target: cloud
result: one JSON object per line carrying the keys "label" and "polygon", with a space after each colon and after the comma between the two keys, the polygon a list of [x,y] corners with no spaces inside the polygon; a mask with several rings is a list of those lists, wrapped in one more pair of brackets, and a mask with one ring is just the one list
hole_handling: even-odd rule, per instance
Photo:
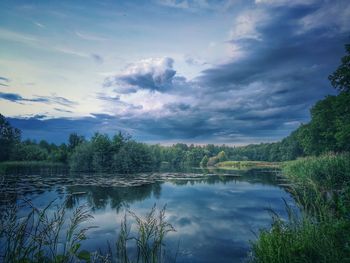
{"label": "cloud", "polygon": [[30,98],[32,99],[25,98],[18,94],[14,93],[8,93],[0,92],[0,99],[6,100],[8,101],[20,103],[25,102],[42,102],[47,103],[50,101],[46,98],[44,97]]}
{"label": "cloud", "polygon": [[279,6],[287,6],[304,5],[309,5],[313,4],[318,0],[292,0],[294,1],[286,0],[255,0],[255,3],[258,4],[268,5]]}
{"label": "cloud", "polygon": [[10,85],[6,84],[10,82],[10,81],[11,80],[5,77],[1,77],[0,75],[0,86],[8,87]]}
{"label": "cloud", "polygon": [[84,33],[77,31],[74,33],[80,38],[84,40],[99,41],[105,41],[108,39],[103,37],[102,37],[91,34]]}
{"label": "cloud", "polygon": [[68,110],[60,108],[55,108],[53,109],[59,112],[66,113],[73,113],[73,111]]}
{"label": "cloud", "polygon": [[35,21],[32,23],[38,27],[43,28],[47,27],[45,25],[36,21]]}
{"label": "cloud", "polygon": [[91,56],[96,63],[100,64],[104,62],[104,60],[102,56],[98,54],[93,53],[92,55],[91,53]]}
{"label": "cloud", "polygon": [[0,81],[9,82],[10,82],[10,79],[9,79],[5,77],[0,76]]}
{"label": "cloud", "polygon": [[189,65],[194,66],[203,66],[208,64],[207,62],[202,59],[193,57],[188,55],[187,54],[184,58],[186,63]]}
{"label": "cloud", "polygon": [[64,47],[55,47],[54,50],[55,50],[62,53],[75,56],[79,57],[86,58],[90,57],[90,55],[81,51],[75,50],[70,48]]}
{"label": "cloud", "polygon": [[218,0],[214,1],[206,0],[157,0],[156,3],[165,7],[178,9],[190,11],[207,10],[226,10],[235,5],[235,4],[240,1],[232,0]]}
{"label": "cloud", "polygon": [[96,98],[104,102],[104,110],[110,113],[118,113],[119,115],[123,114],[127,114],[136,110],[136,111],[141,110],[143,109],[142,105],[136,105],[121,100],[119,95],[110,95],[103,93],[98,93]]}
{"label": "cloud", "polygon": [[3,28],[0,28],[0,39],[4,39],[2,40],[17,42],[30,45],[34,45],[38,44],[38,40],[35,36],[27,34],[24,34],[20,32],[8,30]]}
{"label": "cloud", "polygon": [[315,11],[307,15],[300,20],[301,28],[300,32],[303,33],[312,30],[327,29],[323,33],[336,35],[340,33],[348,34],[350,30],[350,25],[349,21],[350,13],[350,6],[348,1],[326,1],[321,5]]}
{"label": "cloud", "polygon": [[262,10],[261,9],[257,9],[255,10],[250,10],[243,13],[236,17],[233,28],[231,30],[230,35],[231,41],[238,41],[244,39],[262,40],[261,39],[261,34],[258,29],[258,27],[265,23],[269,16]]}
{"label": "cloud", "polygon": [[106,78],[103,85],[105,87],[114,87],[116,92],[124,94],[129,93],[133,93],[137,91],[137,90],[164,91],[168,90],[172,88],[173,80],[176,72],[173,68],[174,59],[167,57],[162,58],[157,58],[145,59],[137,62],[128,66],[122,73]]}
{"label": "cloud", "polygon": [[20,103],[31,102],[43,103],[50,104],[56,104],[68,107],[72,107],[78,104],[75,102],[70,100],[63,97],[53,95],[51,96],[34,96],[34,98],[25,98],[18,94],[14,93],[8,93],[0,92],[0,99],[6,100],[12,102]]}

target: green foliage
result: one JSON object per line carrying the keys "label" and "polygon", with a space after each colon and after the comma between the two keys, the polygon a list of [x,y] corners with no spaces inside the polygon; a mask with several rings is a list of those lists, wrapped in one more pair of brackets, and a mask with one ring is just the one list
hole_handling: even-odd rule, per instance
{"label": "green foliage", "polygon": [[44,148],[37,144],[29,143],[25,143],[18,144],[12,149],[11,154],[11,160],[22,161],[40,161],[47,160],[48,158],[48,151]]}
{"label": "green foliage", "polygon": [[350,223],[350,153],[344,153],[342,154],[327,154],[317,157],[308,157],[285,163],[282,169],[285,176],[290,179],[295,186],[290,190],[299,205],[301,213],[297,213],[286,205],[289,220],[285,221],[272,211],[273,224],[271,230],[262,230],[257,241],[252,244],[253,255],[250,261],[255,262],[350,262]]}
{"label": "green foliage", "polygon": [[346,92],[350,91],[350,44],[345,45],[345,46],[347,54],[341,60],[341,64],[336,70],[333,74],[328,77],[331,82],[332,86],[340,91],[346,91]]}
{"label": "green foliage", "polygon": [[[117,254],[119,262],[137,262],[148,263],[169,262],[164,256],[164,237],[170,232],[176,231],[175,230],[172,225],[165,220],[165,207],[157,214],[156,208],[154,205],[150,212],[143,218],[138,216],[135,213],[128,211],[134,221],[136,222],[137,234],[135,237],[130,234],[130,228],[128,227],[126,214],[121,224],[121,229],[117,243]],[[137,249],[136,255],[131,255],[128,252],[128,245],[132,242],[134,242]],[[136,256],[136,260],[132,260],[132,256]]]}
{"label": "green foliage", "polygon": [[152,154],[157,152],[157,149],[142,143],[138,143],[125,136],[120,133],[118,135],[114,136],[112,140],[106,135],[96,133],[89,142],[87,141],[77,146],[72,153],[69,162],[71,170],[76,171],[103,172],[128,173],[146,172],[158,168],[160,163],[158,159],[153,156]]}
{"label": "green foliage", "polygon": [[76,147],[72,155],[71,156],[69,161],[70,169],[74,171],[93,171],[93,166],[92,162],[93,158],[93,151],[92,144],[89,142],[85,142]]}
{"label": "green foliage", "polygon": [[4,161],[9,160],[11,150],[14,146],[20,142],[20,140],[21,134],[19,130],[15,128],[13,128],[3,115],[0,114],[0,161]]}
{"label": "green foliage", "polygon": [[216,165],[218,162],[219,164],[219,160],[218,156],[212,156],[214,157],[210,157],[208,160],[207,165],[208,167],[212,167]]}
{"label": "green foliage", "polygon": [[101,172],[105,172],[109,170],[109,166],[111,163],[111,150],[112,150],[111,146],[111,141],[107,135],[99,134],[100,133],[95,133],[95,134],[91,139],[90,144],[91,142],[92,152],[92,166],[94,171]]}
{"label": "green foliage", "polygon": [[309,124],[301,126],[297,132],[297,137],[306,155],[318,155],[325,152],[332,151],[350,151],[350,93],[343,92],[337,96],[329,96],[317,103],[311,110],[312,119]]}
{"label": "green foliage", "polygon": [[347,234],[349,230],[349,223],[342,219],[337,219],[326,213],[322,220],[315,221],[311,216],[304,215],[299,218],[294,214],[289,217],[288,221],[284,221],[276,215],[273,216],[273,222],[271,230],[264,230],[260,232],[258,241],[253,244],[253,256],[250,262],[269,263],[278,263],[323,262],[327,263],[334,262],[349,262],[350,260],[349,239]]}
{"label": "green foliage", "polygon": [[279,168],[279,164],[277,163],[268,162],[256,161],[226,161],[216,164],[217,167],[233,170],[241,170],[258,169],[275,168]]}
{"label": "green foliage", "polygon": [[220,151],[217,156],[219,162],[222,162],[227,161],[227,157],[224,151]]}
{"label": "green foliage", "polygon": [[[148,214],[143,218],[130,211],[131,219],[136,225],[136,232],[130,233],[126,214],[121,224],[121,228],[116,246],[117,254],[116,262],[114,261],[111,249],[107,253],[103,255],[97,252],[91,252],[83,249],[84,241],[88,238],[87,233],[93,226],[82,227],[93,217],[85,205],[80,206],[75,209],[70,217],[67,216],[67,203],[71,200],[67,200],[61,205],[54,205],[53,201],[42,209],[35,208],[30,201],[25,201],[25,203],[8,206],[0,216],[0,239],[1,243],[0,252],[0,256],[1,262],[8,263],[43,262],[47,263],[94,262],[109,263],[113,262],[128,263],[132,262],[139,263],[152,263],[169,262],[170,257],[166,257],[165,244],[165,238],[168,233],[176,230],[165,220],[165,207],[157,213],[155,205]],[[19,217],[19,209],[28,209],[29,211],[26,215]],[[129,246],[135,243],[136,251],[129,250]]]}
{"label": "green foliage", "polygon": [[293,181],[306,183],[307,181],[311,180],[319,185],[322,189],[330,191],[343,188],[350,183],[350,153],[336,154],[329,153],[316,157],[307,157],[292,161],[287,162],[282,166],[283,174]]}
{"label": "green foliage", "polygon": [[202,159],[200,163],[200,166],[203,167],[207,167],[208,161],[209,159],[207,155],[205,155]]}
{"label": "green foliage", "polygon": [[0,165],[0,174],[25,174],[40,173],[38,174],[44,173],[48,174],[55,173],[60,173],[68,171],[66,165],[60,162],[40,161],[7,161],[5,162],[1,162]]}
{"label": "green foliage", "polygon": [[84,136],[81,136],[76,133],[73,133],[69,135],[68,142],[68,149],[71,151],[75,149],[76,147],[85,142],[85,140]]}
{"label": "green foliage", "polygon": [[[80,259],[88,259],[88,254],[80,249],[82,241],[86,239],[86,232],[92,227],[81,228],[82,224],[92,218],[85,206],[80,206],[74,210],[72,217],[66,223],[66,213],[65,204],[55,207],[52,202],[43,209],[37,209],[28,201],[25,206],[31,210],[24,218],[18,218],[18,205],[7,208],[0,218],[0,238],[5,247],[0,250],[2,260],[6,263],[35,262],[53,262],[57,263],[76,262],[80,262]],[[66,228],[63,226],[68,223]]]}
{"label": "green foliage", "polygon": [[[221,150],[223,151],[221,151],[215,156],[213,156],[209,158],[206,161],[205,159],[206,163],[206,167],[207,166],[211,167],[214,166],[220,162],[223,162],[227,160],[228,159],[225,153],[225,151]],[[202,163],[201,166],[203,166]]]}
{"label": "green foliage", "polygon": [[130,140],[125,142],[123,144],[118,152],[114,153],[112,163],[112,171],[120,173],[130,173],[145,172],[150,171],[157,168],[158,162],[153,159],[151,150],[147,145]]}

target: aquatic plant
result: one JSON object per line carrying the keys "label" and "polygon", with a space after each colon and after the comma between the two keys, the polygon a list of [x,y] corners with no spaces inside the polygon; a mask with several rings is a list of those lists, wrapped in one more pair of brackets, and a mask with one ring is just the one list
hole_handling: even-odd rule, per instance
{"label": "aquatic plant", "polygon": [[[144,218],[136,215],[134,212],[128,211],[121,223],[121,228],[116,246],[117,254],[116,258],[113,257],[112,249],[110,247],[108,252],[103,254],[97,251],[93,252],[82,249],[82,243],[87,237],[87,232],[93,226],[83,227],[86,222],[93,218],[87,206],[83,205],[76,208],[68,219],[66,208],[66,202],[60,205],[55,205],[53,201],[42,209],[36,208],[30,201],[26,200],[21,205],[11,205],[5,208],[0,216],[0,262],[10,263],[37,262],[52,262],[57,263],[80,262],[96,262],[107,263],[116,261],[121,263],[134,262],[151,263],[168,262],[164,248],[165,244],[164,239],[168,232],[176,230],[165,219],[165,207],[157,213],[155,205],[151,210]],[[136,223],[136,230],[135,235],[131,235],[128,223],[127,213]],[[29,208],[29,212],[24,216],[19,216],[21,211]],[[134,246],[136,250],[130,249]],[[134,241],[133,245],[130,243]]]}
{"label": "aquatic plant", "polygon": [[[3,211],[0,221],[0,240],[1,244],[0,257],[3,262],[76,262],[82,260],[90,260],[90,253],[80,249],[82,241],[86,239],[86,232],[92,227],[81,227],[82,224],[92,218],[86,206],[79,206],[74,210],[72,215],[66,223],[66,212],[65,205],[54,205],[54,201],[50,202],[45,208],[41,209],[35,208],[30,201],[26,201],[20,205],[12,205]],[[19,215],[20,209],[30,209],[26,216],[20,217]]]}
{"label": "aquatic plant", "polygon": [[[121,229],[117,243],[117,255],[119,262],[136,262],[149,263],[168,262],[164,248],[164,239],[168,232],[176,231],[175,230],[172,225],[165,220],[165,206],[157,214],[156,206],[155,205],[145,217],[141,217],[130,211],[128,213],[136,223],[137,235],[131,235],[127,222],[127,216],[125,215],[121,223]],[[136,247],[136,259],[132,257],[128,251],[128,247]],[[131,241],[134,244],[130,244]]]}

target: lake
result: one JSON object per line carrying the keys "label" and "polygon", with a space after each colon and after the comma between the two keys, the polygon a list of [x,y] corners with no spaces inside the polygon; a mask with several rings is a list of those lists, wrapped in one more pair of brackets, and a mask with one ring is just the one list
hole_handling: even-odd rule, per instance
{"label": "lake", "polygon": [[[256,239],[259,229],[268,228],[272,224],[271,216],[268,210],[271,209],[284,217],[286,216],[284,200],[291,205],[295,205],[293,199],[276,176],[276,171],[267,170],[234,171],[192,169],[188,171],[147,173],[131,176],[96,174],[77,174],[8,175],[4,177],[1,195],[1,204],[2,209],[8,205],[8,199],[19,201],[29,198],[36,207],[43,208],[53,199],[59,205],[70,197],[66,205],[68,210],[67,217],[72,213],[73,209],[82,204],[87,204],[94,218],[86,225],[97,226],[88,232],[88,239],[83,242],[84,248],[93,251],[100,249],[107,252],[108,242],[114,252],[121,221],[127,209],[139,215],[145,215],[155,203],[160,210],[166,204],[166,217],[176,230],[166,237],[166,253],[169,259],[176,258],[176,262],[242,262],[247,258],[250,247],[250,242]],[[26,210],[18,212],[25,214]]]}

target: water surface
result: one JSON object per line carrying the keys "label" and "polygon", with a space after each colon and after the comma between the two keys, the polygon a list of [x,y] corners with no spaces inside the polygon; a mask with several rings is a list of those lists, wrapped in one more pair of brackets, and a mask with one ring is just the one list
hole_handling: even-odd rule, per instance
{"label": "water surface", "polygon": [[57,203],[62,203],[70,197],[66,205],[70,212],[80,204],[86,204],[90,207],[94,218],[88,225],[98,226],[89,232],[89,239],[85,241],[84,248],[94,251],[97,249],[106,250],[108,240],[113,250],[120,227],[120,223],[127,208],[139,215],[145,215],[155,204],[160,208],[166,205],[166,218],[174,227],[176,231],[169,234],[166,240],[167,255],[171,258],[176,257],[176,262],[240,262],[247,258],[250,246],[250,241],[255,240],[259,229],[268,228],[271,223],[271,217],[268,210],[272,209],[281,215],[285,215],[284,200],[293,205],[293,199],[276,178],[275,171],[261,171],[257,170],[245,171],[212,171],[195,169],[188,172],[174,172],[148,173],[132,176],[98,174],[68,175],[62,174],[44,175],[9,175],[5,177],[5,183],[1,194],[2,206],[7,205],[5,200],[16,199],[19,203],[23,198],[32,200],[33,204],[38,207],[45,207],[49,201],[53,200]]}

